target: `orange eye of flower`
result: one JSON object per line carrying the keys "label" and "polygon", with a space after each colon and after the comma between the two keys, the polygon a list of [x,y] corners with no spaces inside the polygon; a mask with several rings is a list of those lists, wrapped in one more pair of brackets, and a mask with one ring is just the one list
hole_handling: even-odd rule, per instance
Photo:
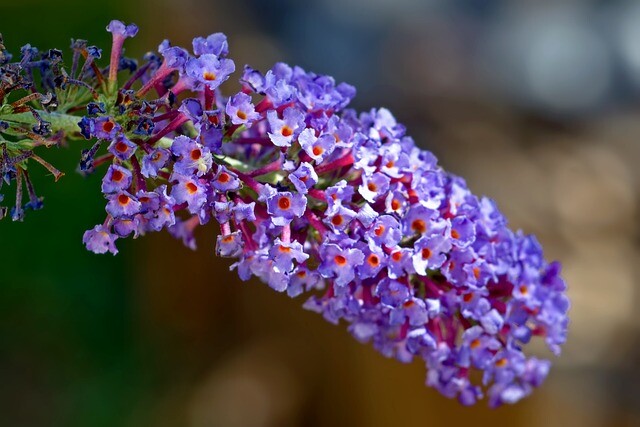
{"label": "orange eye of flower", "polygon": [[503,367],[507,365],[508,364],[508,360],[506,358],[502,358],[497,361],[496,361],[495,365],[498,367]]}
{"label": "orange eye of flower", "polygon": [[127,195],[123,194],[122,194],[118,196],[118,202],[122,205],[124,206],[128,204],[130,200],[130,199]]}
{"label": "orange eye of flower", "polygon": [[191,151],[190,156],[192,160],[196,161],[200,159],[202,154],[200,149],[195,149]]}
{"label": "orange eye of flower", "polygon": [[297,276],[300,278],[304,278],[306,275],[306,271],[302,270],[297,273]]}
{"label": "orange eye of flower", "polygon": [[458,231],[454,229],[454,230],[451,231],[451,235],[453,239],[459,239],[460,237],[460,235]]}
{"label": "orange eye of flower", "polygon": [[376,192],[378,189],[377,185],[375,183],[371,182],[367,184],[367,186],[368,190],[372,192]]}
{"label": "orange eye of flower", "polygon": [[473,294],[471,293],[467,293],[463,295],[463,301],[467,303],[471,301],[473,298]]}
{"label": "orange eye of flower", "polygon": [[384,233],[385,229],[384,225],[380,224],[374,230],[374,234],[379,237]]}
{"label": "orange eye of flower", "polygon": [[391,206],[392,210],[396,211],[400,208],[401,204],[400,203],[397,199],[393,199],[391,202]]}
{"label": "orange eye of flower", "polygon": [[283,210],[286,210],[290,208],[291,204],[291,203],[288,197],[281,197],[278,201],[278,207]]}
{"label": "orange eye of flower", "polygon": [[332,224],[336,226],[338,226],[342,224],[343,223],[343,219],[342,215],[338,214],[336,214],[331,220]]}
{"label": "orange eye of flower", "polygon": [[223,172],[218,176],[217,181],[221,183],[226,183],[230,181],[230,175],[225,172]]}
{"label": "orange eye of flower", "polygon": [[120,171],[118,170],[114,170],[112,174],[112,179],[114,182],[118,182],[122,180],[124,178],[124,174]]}
{"label": "orange eye of flower", "polygon": [[418,219],[413,221],[411,225],[411,229],[419,233],[424,233],[426,230],[426,225],[424,221],[420,219]]}
{"label": "orange eye of flower", "polygon": [[292,248],[284,246],[280,245],[278,248],[280,252],[285,253],[290,253]]}
{"label": "orange eye of flower", "polygon": [[380,261],[378,256],[374,254],[372,254],[368,257],[367,262],[373,267],[377,267],[380,263]]}
{"label": "orange eye of flower", "polygon": [[246,120],[247,118],[247,114],[244,112],[240,110],[238,110],[236,114],[238,118],[240,118],[242,120]]}
{"label": "orange eye of flower", "polygon": [[186,184],[186,188],[189,193],[192,194],[196,193],[198,189],[196,185],[192,182],[189,182]]}
{"label": "orange eye of flower", "polygon": [[345,257],[341,255],[337,255],[334,257],[334,261],[337,265],[342,267],[343,266],[347,264],[347,261]]}
{"label": "orange eye of flower", "polygon": [[226,235],[228,236],[224,236],[222,240],[225,243],[229,243],[233,241],[234,239],[233,235]]}
{"label": "orange eye of flower", "polygon": [[423,248],[421,252],[422,258],[425,259],[425,260],[430,258],[432,254],[431,250],[428,248]]}
{"label": "orange eye of flower", "polygon": [[481,343],[480,339],[476,338],[470,343],[470,347],[471,349],[475,349],[479,347]]}
{"label": "orange eye of flower", "polygon": [[115,148],[116,150],[121,153],[125,153],[128,149],[129,148],[126,144],[122,142],[117,142]]}
{"label": "orange eye of flower", "polygon": [[152,161],[157,162],[159,159],[160,161],[161,156],[162,156],[161,152],[156,152],[152,157]]}
{"label": "orange eye of flower", "polygon": [[286,137],[288,137],[292,135],[293,134],[293,130],[288,126],[286,125],[282,127],[281,134]]}
{"label": "orange eye of flower", "polygon": [[521,285],[519,288],[520,293],[524,295],[527,295],[528,293],[528,289],[525,285]]}
{"label": "orange eye of flower", "polygon": [[316,156],[317,156],[321,155],[324,151],[322,147],[316,146],[315,145],[312,149],[312,153]]}
{"label": "orange eye of flower", "polygon": [[476,279],[478,279],[480,276],[480,269],[478,267],[474,267],[472,271],[473,271],[473,274]]}
{"label": "orange eye of flower", "polygon": [[203,78],[208,81],[212,81],[216,79],[216,74],[212,72],[208,71],[203,73]]}
{"label": "orange eye of flower", "polygon": [[402,252],[400,251],[395,251],[391,256],[392,260],[396,262],[400,261],[402,258]]}
{"label": "orange eye of flower", "polygon": [[110,121],[107,121],[102,124],[103,131],[107,132],[107,133],[112,131],[115,125],[114,123]]}

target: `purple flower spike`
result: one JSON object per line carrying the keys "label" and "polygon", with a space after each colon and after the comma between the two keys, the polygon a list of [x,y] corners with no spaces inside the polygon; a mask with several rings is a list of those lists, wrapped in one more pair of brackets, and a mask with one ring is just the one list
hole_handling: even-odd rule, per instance
{"label": "purple flower spike", "polygon": [[109,252],[115,255],[119,252],[118,251],[114,244],[118,237],[111,233],[108,228],[102,225],[96,225],[93,229],[86,231],[83,236],[83,242],[88,250],[97,254],[102,254]]}
{"label": "purple flower spike", "polygon": [[[216,221],[220,229],[215,248],[216,255],[233,258],[232,267],[243,281],[254,276],[270,287],[289,296],[310,295],[303,307],[320,313],[328,322],[343,324],[358,341],[371,343],[379,353],[406,363],[419,357],[427,368],[427,385],[467,406],[486,396],[491,406],[518,402],[543,382],[549,371],[550,363],[527,355],[527,346],[539,339],[556,355],[567,338],[569,301],[558,263],[548,263],[536,238],[508,228],[506,219],[491,200],[474,196],[463,179],[442,169],[433,154],[420,148],[387,108],[358,112],[347,108],[356,89],[334,79],[279,62],[263,73],[246,65],[240,79],[241,91],[230,92],[222,85],[236,69],[223,33],[193,39],[193,54],[166,41],[140,62],[121,57],[123,40],[136,34],[137,28],[114,20],[108,27],[114,40],[107,80],[100,49],[76,40],[70,69],[65,69],[56,50],[45,54],[25,45],[18,63],[1,51],[0,74],[12,75],[9,83],[0,81],[0,91],[23,112],[28,105],[35,123],[23,123],[47,142],[76,137],[99,140],[83,151],[80,167],[85,173],[104,166],[102,184],[107,214],[102,224],[85,233],[83,240],[89,251],[117,253],[114,242],[119,238],[139,236],[164,229],[195,250],[195,228]],[[58,177],[62,174],[35,153],[45,145],[39,140],[30,151],[10,143],[0,154],[0,168],[8,185],[16,180],[16,204],[11,210],[0,205],[0,217],[22,218],[22,190],[28,191],[29,207],[40,207],[26,166],[36,161]],[[39,92],[43,89],[63,95],[67,114],[78,115],[76,129],[59,129],[61,120],[44,121],[55,108],[57,97],[41,93],[15,95],[12,84]],[[13,119],[0,121],[0,131],[11,138],[28,128],[17,128]],[[118,84],[118,72],[129,72],[127,83]],[[65,96],[68,87],[84,96]],[[35,65],[47,72],[32,72]],[[101,153],[107,140],[108,154]]]}

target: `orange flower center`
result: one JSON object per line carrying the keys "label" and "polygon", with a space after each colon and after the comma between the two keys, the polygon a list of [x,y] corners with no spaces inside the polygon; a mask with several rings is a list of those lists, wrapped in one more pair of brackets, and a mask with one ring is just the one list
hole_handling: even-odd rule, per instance
{"label": "orange flower center", "polygon": [[380,263],[379,257],[377,256],[378,255],[372,254],[368,257],[367,261],[369,264],[369,265],[373,267],[377,267]]}
{"label": "orange flower center", "polygon": [[197,192],[198,189],[196,185],[192,182],[188,182],[186,185],[186,188],[189,193],[189,194],[193,194]]}
{"label": "orange flower center", "polygon": [[286,125],[282,127],[281,134],[286,137],[288,137],[292,135],[293,134],[293,130],[288,126]]}
{"label": "orange flower center", "polygon": [[208,81],[212,81],[216,79],[216,74],[212,72],[208,71],[203,73],[203,78]]}
{"label": "orange flower center", "polygon": [[413,221],[411,225],[411,229],[419,233],[424,233],[426,230],[426,225],[424,221],[420,219],[418,219]]}
{"label": "orange flower center", "polygon": [[129,203],[130,199],[127,195],[123,194],[122,194],[118,196],[118,201],[120,205],[125,206]]}
{"label": "orange flower center", "polygon": [[283,210],[286,210],[290,208],[291,204],[291,203],[288,197],[281,197],[278,201],[278,207]]}
{"label": "orange flower center", "polygon": [[223,172],[218,176],[217,181],[221,183],[226,183],[230,181],[230,175],[225,172]]}
{"label": "orange flower center", "polygon": [[122,180],[124,178],[124,174],[120,171],[118,170],[114,170],[114,171],[112,174],[112,179],[114,182],[118,182]]}
{"label": "orange flower center", "polygon": [[244,112],[240,110],[238,110],[236,114],[238,118],[240,118],[242,120],[246,120],[247,118],[247,114]]}
{"label": "orange flower center", "polygon": [[347,264],[347,260],[344,256],[340,255],[336,255],[334,258],[334,262],[339,266],[341,267]]}

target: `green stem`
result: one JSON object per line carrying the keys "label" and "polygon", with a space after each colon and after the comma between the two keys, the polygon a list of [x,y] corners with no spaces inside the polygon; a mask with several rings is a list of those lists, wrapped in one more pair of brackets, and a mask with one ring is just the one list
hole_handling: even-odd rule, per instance
{"label": "green stem", "polygon": [[[80,133],[78,123],[80,121],[80,117],[71,115],[53,112],[47,112],[40,110],[36,110],[43,120],[49,122],[54,133],[62,130],[69,136]],[[1,115],[0,120],[20,124],[32,125],[36,123],[36,120],[30,112],[26,112],[22,113]]]}

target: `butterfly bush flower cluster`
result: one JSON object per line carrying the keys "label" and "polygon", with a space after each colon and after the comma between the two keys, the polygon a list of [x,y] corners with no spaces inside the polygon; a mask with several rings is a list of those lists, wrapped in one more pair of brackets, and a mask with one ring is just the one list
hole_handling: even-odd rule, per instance
{"label": "butterfly bush flower cluster", "polygon": [[[100,50],[74,41],[74,62],[70,74],[58,66],[53,54],[44,55],[48,70],[54,70],[50,96],[38,94],[28,101],[38,101],[45,111],[63,87],[55,79],[63,76],[66,99],[70,89],[84,95],[71,111],[81,111],[72,133],[86,140],[78,168],[84,173],[101,173],[106,215],[103,221],[83,234],[84,245],[94,253],[117,253],[116,241],[165,229],[193,250],[196,246],[194,230],[212,221],[219,226],[215,254],[235,260],[231,266],[243,281],[255,276],[275,290],[293,297],[306,294],[304,306],[336,324],[343,321],[357,341],[370,342],[383,355],[407,362],[420,358],[426,364],[428,385],[468,406],[486,395],[491,406],[517,402],[542,383],[550,369],[550,361],[524,354],[523,349],[538,336],[557,355],[566,338],[568,301],[559,263],[547,263],[535,237],[512,231],[493,201],[472,195],[464,180],[441,169],[432,153],[419,148],[389,111],[383,108],[360,113],[347,108],[356,89],[332,78],[280,63],[264,73],[247,66],[240,70],[229,57],[228,39],[220,33],[194,39],[191,51],[163,42],[140,62],[122,57],[124,40],[137,34],[137,27],[114,21],[106,28],[114,36],[108,67],[99,68]],[[18,181],[29,178],[20,163],[35,154],[4,143],[3,174]],[[42,132],[52,132],[27,101],[14,101],[13,112],[31,113],[32,128],[20,131],[39,145],[46,145]],[[25,48],[22,60],[9,66],[28,76],[35,60]],[[225,94],[220,87],[234,73],[240,77],[241,91]]]}

